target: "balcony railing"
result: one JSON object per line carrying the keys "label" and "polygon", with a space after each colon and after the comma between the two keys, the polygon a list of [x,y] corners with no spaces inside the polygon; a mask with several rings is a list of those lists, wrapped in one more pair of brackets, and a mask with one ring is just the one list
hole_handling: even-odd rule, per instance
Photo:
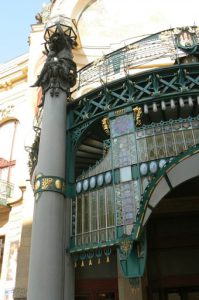
{"label": "balcony railing", "polygon": [[3,180],[0,180],[0,205],[7,205],[7,202],[8,198],[11,198],[13,194],[14,188],[14,184],[8,182]]}
{"label": "balcony railing", "polygon": [[[170,29],[149,36],[145,38],[128,45],[113,52],[108,54],[89,64],[78,71],[78,85],[76,89],[77,91],[86,86],[93,85],[95,86],[95,88],[103,84],[125,76],[133,70],[142,65],[144,65],[152,61],[159,59],[170,59],[170,61],[177,61],[181,57],[186,56],[186,51],[185,47],[179,47],[180,45],[178,38],[180,29]],[[190,37],[194,40],[190,42],[195,44],[186,48],[191,49],[194,45],[198,45],[199,41],[199,33],[196,26],[193,27],[187,27],[188,32],[191,32]],[[186,32],[186,28],[183,30],[182,28],[182,32]]]}

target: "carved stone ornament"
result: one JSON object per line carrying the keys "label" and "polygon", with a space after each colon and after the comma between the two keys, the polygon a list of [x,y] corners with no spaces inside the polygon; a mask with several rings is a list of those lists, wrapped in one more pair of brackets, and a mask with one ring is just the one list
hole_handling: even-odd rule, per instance
{"label": "carved stone ornament", "polygon": [[62,31],[60,24],[57,24],[57,29],[47,42],[45,43],[45,47],[47,58],[42,70],[37,80],[33,86],[41,86],[42,88],[43,96],[50,88],[50,93],[52,97],[58,97],[60,90],[65,91],[68,99],[70,95],[70,88],[76,84],[77,71],[76,70],[76,65],[73,60],[72,51],[73,46],[74,48],[75,42],[71,38]]}
{"label": "carved stone ornament", "polygon": [[48,21],[51,13],[52,5],[54,2],[55,1],[50,1],[52,2],[48,4],[44,4],[43,7],[42,11],[41,12],[36,14],[35,19],[36,19],[38,23],[44,23]]}
{"label": "carved stone ornament", "polygon": [[180,28],[176,28],[174,31],[177,47],[179,48],[186,53],[190,55],[191,54],[199,54],[199,45],[196,32],[195,27],[184,27]]}
{"label": "carved stone ornament", "polygon": [[1,109],[0,110],[0,120],[2,120],[8,118],[11,114],[14,108],[14,106],[8,106],[8,107]]}

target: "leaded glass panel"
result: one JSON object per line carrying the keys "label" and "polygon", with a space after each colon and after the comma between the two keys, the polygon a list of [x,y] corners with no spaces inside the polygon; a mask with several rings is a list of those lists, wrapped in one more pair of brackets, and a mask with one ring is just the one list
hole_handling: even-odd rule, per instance
{"label": "leaded glass panel", "polygon": [[184,131],[184,135],[186,146],[186,148],[188,148],[194,145],[194,141],[193,137],[192,130],[186,130],[188,131]]}
{"label": "leaded glass panel", "polygon": [[138,161],[140,162],[147,161],[148,159],[147,145],[146,140],[145,138],[141,138],[143,139],[139,139],[137,140],[138,156]]}
{"label": "leaded glass panel", "polygon": [[84,227],[84,232],[86,232],[90,231],[89,225],[90,223],[89,205],[89,198],[87,193],[83,195],[84,198],[83,199],[84,207],[83,205],[83,209],[84,223],[83,221]]}
{"label": "leaded glass panel", "polygon": [[193,133],[194,131],[195,143],[198,144],[199,142],[199,129],[194,129]]}
{"label": "leaded glass panel", "polygon": [[136,215],[139,208],[140,202],[140,191],[139,182],[137,181],[130,181],[132,182],[124,183],[117,185],[115,191],[116,195],[117,215],[117,224],[118,226],[122,225],[127,226],[134,223],[136,219]]}
{"label": "leaded glass panel", "polygon": [[83,217],[82,210],[82,200],[81,196],[77,198],[77,219],[76,217],[77,231],[76,229],[77,234],[83,233],[82,232],[82,215]]}
{"label": "leaded glass panel", "polygon": [[102,189],[98,191],[98,204],[99,220],[99,228],[105,228],[106,226],[106,219],[105,202],[105,191],[106,190]]}
{"label": "leaded glass panel", "polygon": [[147,137],[146,140],[147,144],[147,148],[148,156],[149,160],[153,160],[156,159],[157,155],[156,154],[155,141],[155,137],[153,136],[149,136],[151,137]]}
{"label": "leaded glass panel", "polygon": [[130,134],[128,135],[124,135],[120,137],[116,138],[113,139],[113,145],[112,149],[113,157],[113,167],[116,168],[130,165],[136,163],[137,161],[136,141],[135,138],[134,134]]}
{"label": "leaded glass panel", "polygon": [[137,180],[133,181],[132,182],[133,190],[135,202],[136,212],[136,214],[139,209],[140,207],[140,200],[141,196],[140,191],[141,187],[140,186],[140,182]]}
{"label": "leaded glass panel", "polygon": [[125,223],[125,225],[130,224],[132,224],[133,220],[133,212],[132,197],[131,193],[130,186],[129,184],[123,184],[125,185],[121,185],[122,197],[123,214],[123,218]]}
{"label": "leaded glass panel", "polygon": [[175,132],[175,142],[177,154],[183,152],[185,150],[185,146],[184,141],[183,132],[181,131],[177,131],[179,132]]}
{"label": "leaded glass panel", "polygon": [[173,134],[171,131],[171,133],[167,133],[163,136],[165,136],[165,140],[167,155],[168,157],[173,156],[177,155],[176,154],[174,141]]}
{"label": "leaded glass panel", "polygon": [[91,231],[93,231],[97,229],[98,227],[98,221],[97,214],[98,216],[97,203],[97,191],[94,191],[90,193],[90,198],[91,214]]}
{"label": "leaded glass panel", "polygon": [[113,188],[111,187],[107,187],[106,198],[107,215],[107,227],[115,226],[114,225],[114,211],[115,213],[114,205],[114,201]]}
{"label": "leaded glass panel", "polygon": [[108,228],[107,230],[108,236],[108,240],[114,240],[115,238],[115,228],[114,227],[112,228]]}
{"label": "leaded glass panel", "polygon": [[105,242],[107,238],[106,237],[106,231],[104,228],[103,230],[99,230],[99,241],[101,242]]}
{"label": "leaded glass panel", "polygon": [[158,158],[163,157],[167,156],[166,155],[166,147],[164,139],[164,136],[162,135],[158,135],[154,138],[156,139],[157,152],[157,156]]}
{"label": "leaded glass panel", "polygon": [[126,137],[128,137],[128,142],[130,149],[131,160],[131,164],[133,164],[137,163],[138,159],[137,151],[136,140],[135,134],[130,134]]}
{"label": "leaded glass panel", "polygon": [[122,205],[122,199],[120,185],[116,185],[115,188],[115,200],[116,204],[117,220],[117,224],[118,226],[123,224],[123,220]]}

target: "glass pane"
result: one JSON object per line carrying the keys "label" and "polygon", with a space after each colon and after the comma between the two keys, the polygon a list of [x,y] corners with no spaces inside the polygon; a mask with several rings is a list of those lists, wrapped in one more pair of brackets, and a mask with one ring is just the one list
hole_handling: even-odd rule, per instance
{"label": "glass pane", "polygon": [[193,131],[195,139],[196,144],[199,143],[199,129],[194,129]]}
{"label": "glass pane", "polygon": [[77,224],[77,234],[83,233],[82,232],[82,200],[81,196],[77,198],[77,216],[76,220]]}
{"label": "glass pane", "polygon": [[84,232],[86,232],[90,231],[89,225],[90,223],[89,206],[89,199],[88,194],[84,194],[84,212],[83,216],[84,222]]}
{"label": "glass pane", "polygon": [[113,142],[113,146],[112,150],[113,154],[113,164],[114,168],[122,167],[123,166],[127,166],[137,162],[136,146],[135,143],[136,143],[135,136],[132,134],[128,135],[125,135],[114,139]]}
{"label": "glass pane", "polygon": [[126,115],[120,116],[110,121],[112,137],[116,137],[121,135],[126,134],[133,131],[134,127],[134,123],[132,114],[130,114]]}
{"label": "glass pane", "polygon": [[176,132],[174,133],[175,139],[176,148],[177,154],[178,154],[184,151],[185,149],[184,139],[183,136],[182,131],[178,131],[180,132]]}
{"label": "glass pane", "polygon": [[104,229],[102,230],[100,230],[99,233],[99,241],[101,242],[105,242],[107,240],[106,235],[106,230]]}
{"label": "glass pane", "polygon": [[116,218],[117,222],[117,225],[122,225],[123,223],[123,214],[122,205],[121,190],[120,185],[116,185],[118,186],[115,186],[115,201],[116,205],[117,219]]}
{"label": "glass pane", "polygon": [[130,150],[131,164],[137,163],[138,158],[136,146],[136,141],[135,134],[130,134],[126,137],[128,137],[128,147]]}
{"label": "glass pane", "polygon": [[132,180],[132,176],[131,167],[129,166],[121,168],[120,169],[120,181],[123,182],[129,181]]}
{"label": "glass pane", "polygon": [[156,154],[155,141],[154,136],[150,136],[152,137],[147,137],[146,141],[147,143],[147,149],[149,161],[150,160],[156,159]]}
{"label": "glass pane", "polygon": [[137,140],[138,154],[138,160],[141,162],[146,161],[148,160],[146,139],[145,138]]}
{"label": "glass pane", "polygon": [[188,131],[184,131],[185,142],[186,144],[186,148],[188,148],[194,145],[194,141],[193,138],[192,130],[186,130]]}
{"label": "glass pane", "polygon": [[158,135],[154,138],[156,139],[157,151],[157,158],[165,157],[166,156],[166,152],[164,139],[163,135]]}
{"label": "glass pane", "polygon": [[172,133],[168,133],[166,134],[165,135],[165,140],[167,151],[167,156],[170,156],[168,157],[176,155],[175,147],[174,142],[173,135]]}
{"label": "glass pane", "polygon": [[96,230],[97,228],[97,192],[95,192],[97,191],[93,192],[90,194],[91,200],[91,231]]}
{"label": "glass pane", "polygon": [[105,228],[106,224],[106,219],[105,204],[105,200],[104,189],[98,191],[98,199],[99,215],[99,228]]}
{"label": "glass pane", "polygon": [[107,200],[106,198],[107,204],[106,202],[107,208],[107,226],[109,227],[114,226],[114,200],[112,187],[108,187],[107,190]]}
{"label": "glass pane", "polygon": [[134,208],[133,197],[132,193],[131,186],[128,182],[127,184],[122,184],[121,187],[122,204],[123,208],[123,216],[126,225],[131,224],[133,223],[134,219]]}

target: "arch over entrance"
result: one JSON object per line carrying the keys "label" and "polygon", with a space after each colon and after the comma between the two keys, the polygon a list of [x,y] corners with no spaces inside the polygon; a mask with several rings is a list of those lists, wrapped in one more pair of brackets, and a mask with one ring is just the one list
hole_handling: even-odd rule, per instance
{"label": "arch over entrance", "polygon": [[154,209],[163,198],[172,190],[182,183],[199,176],[199,145],[195,146],[190,148],[182,153],[178,156],[170,160],[158,173],[152,180],[144,192],[142,200],[139,214],[137,218],[135,226],[132,233],[133,240],[138,240],[146,224]]}

